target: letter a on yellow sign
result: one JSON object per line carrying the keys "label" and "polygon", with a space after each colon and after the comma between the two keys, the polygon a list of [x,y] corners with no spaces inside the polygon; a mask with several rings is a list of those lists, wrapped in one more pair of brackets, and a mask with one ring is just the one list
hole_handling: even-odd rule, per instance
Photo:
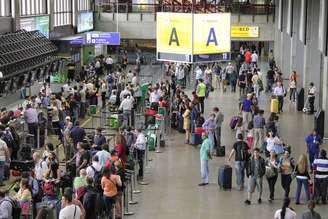
{"label": "letter a on yellow sign", "polygon": [[180,54],[192,54],[192,14],[174,13],[157,13],[157,51],[160,52]]}

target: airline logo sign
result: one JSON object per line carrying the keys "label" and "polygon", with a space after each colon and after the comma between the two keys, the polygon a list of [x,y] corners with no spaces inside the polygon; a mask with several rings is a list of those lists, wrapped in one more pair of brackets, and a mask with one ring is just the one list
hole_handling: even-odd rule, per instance
{"label": "airline logo sign", "polygon": [[157,51],[160,52],[180,54],[192,54],[192,14],[176,13],[157,13]]}
{"label": "airline logo sign", "polygon": [[259,27],[257,26],[232,26],[231,29],[231,37],[234,38],[258,38],[259,36]]}
{"label": "airline logo sign", "polygon": [[190,54],[208,54],[230,52],[230,13],[208,14],[194,14],[194,20],[191,14],[177,13],[157,13],[157,50],[159,53]]}

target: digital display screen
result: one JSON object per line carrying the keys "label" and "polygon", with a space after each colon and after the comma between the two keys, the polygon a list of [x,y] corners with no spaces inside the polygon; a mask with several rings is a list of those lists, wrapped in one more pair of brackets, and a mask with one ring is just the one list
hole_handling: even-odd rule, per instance
{"label": "digital display screen", "polygon": [[93,21],[93,12],[82,12],[78,15],[77,32],[79,33],[92,30],[94,28]]}

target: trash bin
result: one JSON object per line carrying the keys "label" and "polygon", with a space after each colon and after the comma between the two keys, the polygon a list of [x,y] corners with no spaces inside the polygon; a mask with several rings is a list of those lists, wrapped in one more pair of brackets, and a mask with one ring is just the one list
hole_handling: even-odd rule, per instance
{"label": "trash bin", "polygon": [[96,105],[90,105],[89,108],[89,114],[92,115],[96,115],[97,107]]}

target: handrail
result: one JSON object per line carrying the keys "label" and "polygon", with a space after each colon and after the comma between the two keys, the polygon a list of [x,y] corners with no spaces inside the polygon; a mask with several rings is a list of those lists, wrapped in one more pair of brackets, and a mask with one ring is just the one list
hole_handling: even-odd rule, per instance
{"label": "handrail", "polygon": [[98,7],[98,11],[109,12],[116,12],[117,5],[119,13],[144,13],[167,12],[191,12],[193,9],[195,14],[199,12],[203,13],[205,12],[209,13],[224,12],[229,12],[239,14],[264,15],[274,14],[275,5],[271,4],[260,4],[234,3],[228,4],[211,2],[213,3],[200,2],[196,4],[192,5],[191,1],[184,1],[180,2],[175,0],[167,0],[160,4],[138,3],[122,3],[108,2]]}

